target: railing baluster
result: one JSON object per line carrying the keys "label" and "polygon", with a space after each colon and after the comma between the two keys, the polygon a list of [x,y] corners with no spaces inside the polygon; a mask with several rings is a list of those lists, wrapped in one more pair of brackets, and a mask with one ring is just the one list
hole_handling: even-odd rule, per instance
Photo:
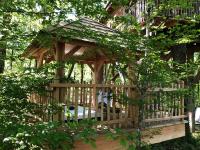
{"label": "railing baluster", "polygon": [[75,100],[75,87],[72,87],[72,105],[76,104],[73,102],[75,102],[74,98]]}
{"label": "railing baluster", "polygon": [[111,89],[107,88],[106,90],[107,96],[107,118],[106,116],[108,123],[110,120],[111,113],[112,115],[113,113],[114,112],[110,113],[110,108],[111,100],[110,102],[111,98],[111,95],[109,94],[111,94],[109,90]]}
{"label": "railing baluster", "polygon": [[[122,100],[120,99],[116,100],[119,101],[120,100],[119,104],[120,108],[120,112],[119,117],[120,121],[123,117],[122,108]],[[120,93],[119,88],[116,88],[116,97],[120,98],[118,97],[120,97]],[[122,126],[121,122],[119,125],[120,129]]]}
{"label": "railing baluster", "polygon": [[[128,104],[126,100],[125,101],[123,96],[122,98],[123,102],[125,106],[124,105],[125,109],[125,120],[126,118],[125,126],[127,129],[128,125]],[[125,88],[122,87],[121,89],[122,93],[121,93],[124,97],[125,93],[126,93]]]}
{"label": "railing baluster", "polygon": [[[112,106],[113,112],[112,120],[116,120],[117,119],[116,112],[116,87],[112,87],[112,92],[113,102]],[[115,128],[116,127],[115,123],[113,127]]]}
{"label": "railing baluster", "polygon": [[[104,119],[104,92],[105,94],[104,88],[103,88],[98,91],[100,92],[101,90],[101,100],[100,105],[101,103],[100,107],[101,113],[101,121],[105,120]],[[100,94],[100,93],[99,92],[99,94]]]}
{"label": "railing baluster", "polygon": [[97,91],[98,91],[97,88],[96,84],[94,84],[93,89],[93,98],[95,110],[95,118],[97,121],[98,117],[98,104]]}
{"label": "railing baluster", "polygon": [[75,93],[74,91],[75,95],[74,97],[75,107],[75,114],[74,112],[75,117],[75,121],[78,121],[78,110],[79,112],[78,108],[79,94],[79,88],[77,87],[75,87]]}
{"label": "railing baluster", "polygon": [[85,119],[85,116],[87,104],[86,90],[86,88],[84,87],[82,87],[82,95],[83,93],[82,97],[83,109],[83,119]]}
{"label": "railing baluster", "polygon": [[91,114],[92,100],[92,96],[93,88],[90,87],[89,90],[89,103],[88,116],[89,120],[91,118]]}
{"label": "railing baluster", "polygon": [[174,116],[177,116],[177,93],[175,91],[173,95],[174,95]]}

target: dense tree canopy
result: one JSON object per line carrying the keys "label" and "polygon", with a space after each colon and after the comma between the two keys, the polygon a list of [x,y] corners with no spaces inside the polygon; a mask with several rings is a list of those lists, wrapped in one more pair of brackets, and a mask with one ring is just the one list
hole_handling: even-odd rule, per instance
{"label": "dense tree canopy", "polygon": [[[49,35],[49,27],[54,26],[61,22],[67,22],[69,23],[82,17],[90,18],[105,24],[108,23],[116,30],[116,34],[101,34],[82,27],[83,31],[81,33],[56,30],[61,36],[66,35],[65,40],[69,40],[69,35],[74,36],[93,37],[100,44],[114,52],[122,55],[122,63],[119,65],[114,65],[113,71],[125,69],[126,63],[133,64],[136,78],[133,82],[138,88],[142,96],[138,99],[142,99],[149,85],[167,84],[181,80],[187,81],[188,85],[199,82],[200,77],[199,64],[199,42],[200,38],[199,19],[199,14],[195,12],[190,16],[184,15],[175,15],[175,21],[171,19],[172,25],[168,22],[171,16],[163,16],[158,22],[154,22],[154,18],[159,18],[167,11],[174,9],[190,9],[194,4],[186,0],[174,0],[164,1],[158,8],[153,0],[148,0],[147,10],[141,14],[146,22],[141,22],[134,17],[131,9],[135,1],[123,0],[113,0],[109,1],[105,0],[1,0],[0,3],[0,98],[0,149],[41,149],[45,147],[52,149],[60,148],[65,149],[71,149],[73,146],[73,140],[78,137],[83,139],[94,146],[94,139],[97,133],[91,128],[95,122],[91,121],[87,121],[82,124],[69,124],[65,126],[68,130],[67,133],[59,132],[59,128],[62,124],[58,122],[47,123],[42,121],[36,122],[41,119],[37,111],[38,109],[47,110],[53,114],[62,109],[58,106],[54,105],[46,108],[26,101],[30,93],[37,92],[43,95],[43,91],[52,78],[52,68],[55,69],[56,65],[48,64],[42,68],[36,70],[34,60],[23,58],[22,54],[33,40],[37,38],[44,44],[49,44],[45,42],[51,37],[38,37],[39,30]],[[112,4],[112,9],[116,10],[120,7],[126,8],[126,16],[113,16],[106,8],[107,4]],[[68,62],[65,65],[70,73],[70,66],[75,67]],[[63,143],[67,141],[69,147],[62,147]],[[132,138],[136,135],[130,135],[126,140]],[[77,66],[76,70],[81,70],[81,66]],[[134,149],[134,144],[128,147]],[[126,146],[127,142],[121,141]],[[33,116],[39,116],[36,120]],[[186,95],[190,95],[187,90]]]}

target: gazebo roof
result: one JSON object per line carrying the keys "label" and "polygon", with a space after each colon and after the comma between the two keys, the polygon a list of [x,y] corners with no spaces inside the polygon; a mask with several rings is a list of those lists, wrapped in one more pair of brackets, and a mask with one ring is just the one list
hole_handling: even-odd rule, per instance
{"label": "gazebo roof", "polygon": [[80,19],[69,23],[61,22],[58,24],[45,29],[40,31],[37,36],[32,42],[24,53],[23,56],[25,57],[39,59],[43,54],[43,60],[46,60],[47,63],[53,60],[55,60],[53,56],[54,51],[56,48],[56,42],[65,42],[65,54],[64,58],[72,59],[76,61],[82,62],[86,61],[86,63],[96,61],[98,57],[98,59],[104,59],[106,63],[106,61],[112,61],[114,55],[113,51],[108,51],[106,44],[111,43],[110,38],[106,38],[109,36],[113,36],[115,41],[118,37],[120,42],[121,39],[118,31],[108,27],[105,25],[96,21],[86,18],[80,18]]}

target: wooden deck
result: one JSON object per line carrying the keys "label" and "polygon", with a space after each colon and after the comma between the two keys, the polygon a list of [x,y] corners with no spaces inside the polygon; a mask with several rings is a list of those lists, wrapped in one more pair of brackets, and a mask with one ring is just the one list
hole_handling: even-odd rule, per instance
{"label": "wooden deck", "polygon": [[[70,110],[70,116],[67,116],[62,112],[56,115],[49,117],[45,116],[43,120],[50,121],[55,120],[66,121],[70,120],[76,121],[86,119],[93,119],[97,120],[99,125],[104,126],[109,129],[120,128],[133,132],[138,128],[138,113],[139,108],[133,102],[135,99],[132,98],[135,88],[134,86],[125,85],[97,84],[82,84],[60,83],[52,83],[48,88],[47,96],[38,98],[32,96],[31,101],[45,105],[52,103],[61,103],[64,108],[69,108],[73,106],[73,110]],[[184,136],[185,134],[185,129],[184,118],[186,117],[184,114],[184,102],[183,95],[175,92],[182,90],[180,89],[184,88],[183,83],[176,83],[178,84],[173,84],[167,87],[159,87],[152,89],[147,90],[147,96],[144,101],[143,127],[143,141],[150,143],[157,143],[168,140]],[[100,135],[97,140],[98,149],[107,149],[112,150],[122,149],[118,141],[107,141],[105,135]],[[78,140],[75,149],[88,150],[90,146]],[[152,133],[157,130],[159,132]]]}
{"label": "wooden deck", "polygon": [[[163,126],[158,126],[153,128],[147,129],[142,132],[143,136],[143,137],[142,141],[147,143],[149,144],[153,144],[158,143],[169,140],[182,137],[185,136],[185,124],[180,122],[176,124],[170,124]],[[97,144],[96,150],[125,150],[125,148],[124,147],[120,145],[120,141],[118,140],[108,140],[103,134],[96,139],[96,146]],[[94,148],[90,145],[83,143],[85,142],[80,141],[76,141],[74,150],[93,150]],[[130,131],[133,132],[134,132],[134,130]]]}

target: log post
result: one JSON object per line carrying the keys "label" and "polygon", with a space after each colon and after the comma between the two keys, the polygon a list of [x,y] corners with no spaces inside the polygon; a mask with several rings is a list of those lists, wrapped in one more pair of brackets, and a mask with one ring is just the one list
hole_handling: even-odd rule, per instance
{"label": "log post", "polygon": [[101,75],[104,75],[99,72],[102,70],[102,69],[104,61],[102,60],[97,60],[94,64],[93,79],[93,85],[94,83],[93,90],[93,105],[96,109],[96,112],[98,112],[98,102],[97,95],[98,91],[96,85],[97,84],[98,84],[102,83],[102,79]]}
{"label": "log post", "polygon": [[103,68],[104,60],[99,60],[95,62],[94,65],[93,79],[93,83],[96,84],[101,84],[103,80]]}
{"label": "log post", "polygon": [[[137,102],[133,102],[133,105],[130,105],[129,109],[130,108],[129,112],[131,113],[131,117],[133,117],[134,123],[134,127],[138,127],[139,115],[139,106],[135,105],[137,104]],[[129,64],[128,67],[128,71],[129,83],[130,87],[134,87],[136,83],[136,77],[134,67],[132,64]],[[139,95],[139,91],[138,91],[134,88],[130,88],[129,93],[130,94],[129,97],[134,101],[138,100]]]}
{"label": "log post", "polygon": [[[57,42],[56,51],[55,59],[58,65],[55,72],[55,81],[53,81],[57,83],[61,83],[63,82],[64,74],[65,76],[64,67],[64,61],[65,47],[65,43],[63,42]],[[64,89],[60,88],[56,88],[55,90],[54,97],[56,101],[56,103],[60,103],[60,104],[64,102]],[[63,121],[64,115],[64,113],[63,112],[59,112],[57,116],[56,114],[54,117],[54,120],[61,121]]]}

